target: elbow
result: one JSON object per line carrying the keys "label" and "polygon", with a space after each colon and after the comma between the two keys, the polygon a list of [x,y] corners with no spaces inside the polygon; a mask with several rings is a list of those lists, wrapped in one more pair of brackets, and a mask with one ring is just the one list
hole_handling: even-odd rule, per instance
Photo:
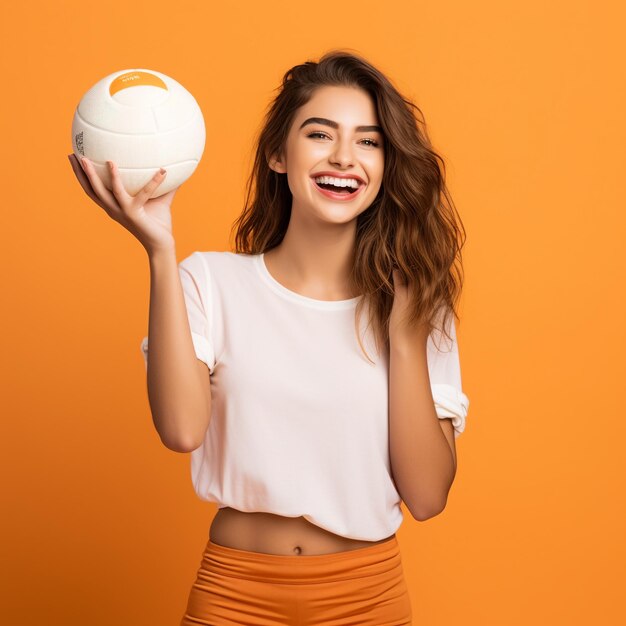
{"label": "elbow", "polygon": [[417,521],[425,521],[442,513],[447,503],[447,500],[443,502],[443,505],[439,504],[436,506],[429,506],[409,507],[409,510],[413,518]]}
{"label": "elbow", "polygon": [[191,444],[183,442],[164,442],[163,440],[163,445],[169,449],[175,452],[182,453],[190,453],[199,447],[202,444],[194,443]]}
{"label": "elbow", "polygon": [[161,436],[160,437],[162,444],[167,448],[172,451],[180,453],[189,453],[195,450],[201,446],[203,441],[196,438],[168,438]]}
{"label": "elbow", "polygon": [[167,448],[172,451],[180,453],[187,453],[196,448],[190,447],[187,443],[180,441],[176,440],[172,441],[162,438],[161,439],[162,444]]}
{"label": "elbow", "polygon": [[[200,447],[204,441],[210,419],[208,418],[203,418],[192,423],[189,419],[171,419],[167,420],[155,418],[153,412],[153,420],[161,442],[167,449],[180,453],[189,453]],[[177,427],[171,427],[174,423]]]}

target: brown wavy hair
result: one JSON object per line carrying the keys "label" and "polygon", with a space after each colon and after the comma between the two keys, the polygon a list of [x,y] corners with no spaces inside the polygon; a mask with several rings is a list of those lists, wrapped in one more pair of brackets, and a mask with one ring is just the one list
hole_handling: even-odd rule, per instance
{"label": "brown wavy hair", "polygon": [[[333,50],[323,55],[318,62],[309,61],[291,68],[284,75],[277,95],[268,107],[263,123],[255,141],[256,151],[253,168],[248,180],[244,210],[234,223],[231,232],[236,229],[234,253],[259,254],[275,247],[282,241],[289,224],[292,198],[286,175],[275,172],[268,165],[269,158],[282,150],[297,110],[309,101],[317,88],[324,86],[347,86],[363,89],[372,97],[384,137],[384,170],[381,188],[373,203],[357,217],[356,237],[350,281],[355,293],[363,294],[356,307],[355,329],[365,304],[369,304],[368,327],[373,324],[376,349],[389,348],[389,319],[393,303],[392,269],[398,269],[403,280],[413,284],[415,288],[410,291],[410,314],[406,321],[410,326],[427,323],[431,333],[436,328],[452,341],[448,331],[451,314],[459,319],[456,308],[463,282],[461,251],[467,235],[446,186],[444,161],[434,150],[428,137],[422,112],[416,104],[401,95],[384,74],[359,55],[345,50]],[[356,332],[362,351],[364,345]]]}

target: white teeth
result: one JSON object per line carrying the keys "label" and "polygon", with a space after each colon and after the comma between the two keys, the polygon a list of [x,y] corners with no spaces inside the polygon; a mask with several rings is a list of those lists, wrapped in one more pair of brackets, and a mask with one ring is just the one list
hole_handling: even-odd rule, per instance
{"label": "white teeth", "polygon": [[344,187],[348,186],[355,189],[359,187],[359,182],[355,179],[350,179],[338,178],[326,176],[322,176],[314,179],[316,183],[331,184],[338,187]]}

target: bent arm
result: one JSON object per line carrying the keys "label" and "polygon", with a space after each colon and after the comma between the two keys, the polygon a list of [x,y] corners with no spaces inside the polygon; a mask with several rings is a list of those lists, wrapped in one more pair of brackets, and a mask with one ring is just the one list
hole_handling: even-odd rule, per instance
{"label": "bent arm", "polygon": [[414,340],[391,341],[389,374],[390,380],[389,410],[390,448],[392,472],[401,497],[416,520],[425,520],[441,512],[445,506],[448,494],[456,473],[456,452],[450,430],[452,425],[442,426],[438,417],[431,392],[427,361],[426,337],[423,333]]}
{"label": "bent arm", "polygon": [[170,449],[179,452],[188,452],[198,447],[208,427],[211,413],[211,402],[208,367],[196,357],[174,248],[149,254],[151,283],[148,340],[149,344],[147,368],[147,381],[149,401],[154,425],[164,445]]}

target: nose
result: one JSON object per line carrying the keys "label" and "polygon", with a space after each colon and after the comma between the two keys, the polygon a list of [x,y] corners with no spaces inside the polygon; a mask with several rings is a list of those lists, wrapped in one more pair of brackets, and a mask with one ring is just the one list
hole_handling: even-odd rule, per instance
{"label": "nose", "polygon": [[335,148],[332,153],[330,159],[331,163],[344,168],[353,164],[354,157],[352,151],[351,142],[347,140],[345,141],[338,141]]}

